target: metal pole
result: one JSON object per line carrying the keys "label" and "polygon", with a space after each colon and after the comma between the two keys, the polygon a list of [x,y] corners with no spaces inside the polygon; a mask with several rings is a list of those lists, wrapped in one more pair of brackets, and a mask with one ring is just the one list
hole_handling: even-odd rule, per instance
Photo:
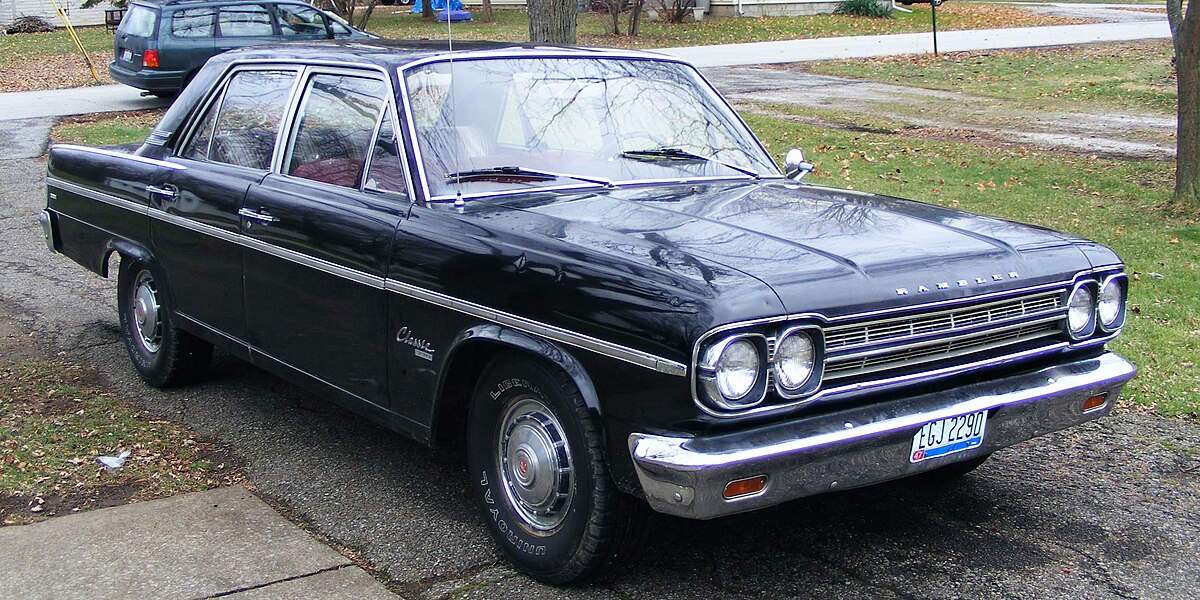
{"label": "metal pole", "polygon": [[937,7],[939,3],[937,0],[932,0],[931,3],[932,23],[933,43],[933,51],[936,57],[938,55],[937,38]]}

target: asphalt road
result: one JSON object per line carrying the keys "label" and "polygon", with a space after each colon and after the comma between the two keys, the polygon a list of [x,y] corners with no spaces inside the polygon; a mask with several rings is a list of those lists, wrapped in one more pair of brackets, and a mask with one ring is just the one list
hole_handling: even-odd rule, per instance
{"label": "asphalt road", "polygon": [[[515,573],[500,559],[471,504],[461,455],[434,453],[333,408],[235,359],[219,355],[205,383],[164,392],[141,385],[118,341],[114,285],[47,251],[32,215],[44,204],[44,159],[19,157],[41,152],[35,142],[22,151],[0,153],[0,215],[0,329],[28,336],[28,354],[53,354],[98,367],[116,390],[164,417],[179,421],[223,445],[240,461],[259,492],[333,542],[356,550],[406,597],[638,598],[787,597],[879,598],[1200,598],[1200,428],[1186,423],[1127,413],[999,452],[989,463],[949,488],[900,483],[806,499],[756,513],[707,522],[660,519],[639,560],[606,583],[567,589],[548,588]],[[44,136],[47,122],[33,122],[23,131]]]}

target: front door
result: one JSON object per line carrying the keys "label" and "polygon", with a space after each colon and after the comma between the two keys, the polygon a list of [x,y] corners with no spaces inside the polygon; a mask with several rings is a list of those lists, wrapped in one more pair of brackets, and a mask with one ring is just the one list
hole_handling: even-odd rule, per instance
{"label": "front door", "polygon": [[[381,74],[340,69],[308,73],[299,108],[279,170],[251,188],[243,205],[241,229],[249,244],[245,257],[245,290],[250,342],[263,359],[281,362],[354,396],[387,409],[387,293],[384,289],[390,246],[397,227],[409,208],[403,181],[376,174],[368,162],[378,137],[394,127],[388,100],[391,94]],[[383,161],[381,150],[373,162]]]}

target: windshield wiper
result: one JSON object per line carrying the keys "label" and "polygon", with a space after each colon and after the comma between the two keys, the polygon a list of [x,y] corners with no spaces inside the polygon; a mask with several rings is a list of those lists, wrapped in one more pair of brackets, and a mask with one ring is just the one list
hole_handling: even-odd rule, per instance
{"label": "windshield wiper", "polygon": [[448,173],[444,177],[446,181],[450,181],[493,178],[502,177],[521,178],[539,181],[548,181],[563,178],[612,187],[614,185],[611,180],[545,171],[517,166],[501,166],[497,167],[467,170],[458,172]]}
{"label": "windshield wiper", "polygon": [[630,150],[621,152],[620,156],[633,160],[656,161],[666,160],[712,162],[758,179],[760,175],[756,172],[712,157],[696,154],[679,148],[662,147],[653,149]]}

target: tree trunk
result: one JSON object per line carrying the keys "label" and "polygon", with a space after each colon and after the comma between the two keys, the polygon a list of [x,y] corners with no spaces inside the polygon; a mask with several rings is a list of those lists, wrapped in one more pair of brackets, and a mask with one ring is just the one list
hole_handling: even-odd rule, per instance
{"label": "tree trunk", "polygon": [[639,32],[640,17],[644,7],[644,0],[634,0],[631,9],[630,22],[628,31],[630,36],[634,37],[638,36]]}
{"label": "tree trunk", "polygon": [[435,14],[432,5],[432,0],[420,0],[422,3],[422,9],[421,13],[423,19],[431,21],[434,20]]}
{"label": "tree trunk", "polygon": [[609,0],[607,5],[611,18],[611,33],[615,36],[621,36],[620,25],[620,20],[621,6],[624,0]]}
{"label": "tree trunk", "polygon": [[1174,198],[1176,202],[1200,206],[1200,11],[1195,0],[1189,2],[1186,13],[1180,18],[1179,0],[1173,0],[1177,4],[1173,8],[1168,0],[1168,12],[1171,17],[1178,91],[1176,176]]}
{"label": "tree trunk", "polygon": [[486,23],[492,23],[494,20],[493,10],[492,7],[491,0],[482,0],[483,21]]}
{"label": "tree trunk", "polygon": [[527,5],[529,24],[530,42],[537,43],[572,45],[576,44],[576,5],[575,0],[528,0]]}

